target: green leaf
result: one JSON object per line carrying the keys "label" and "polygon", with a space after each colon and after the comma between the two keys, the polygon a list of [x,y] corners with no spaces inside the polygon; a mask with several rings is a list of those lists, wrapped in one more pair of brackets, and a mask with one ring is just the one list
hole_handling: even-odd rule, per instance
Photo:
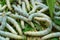
{"label": "green leaf", "polygon": [[56,19],[54,19],[54,22],[58,25],[60,25],[60,20]]}
{"label": "green leaf", "polygon": [[59,38],[53,38],[50,40],[59,40]]}
{"label": "green leaf", "polygon": [[53,19],[53,13],[55,10],[55,8],[54,8],[56,0],[46,0],[47,4],[49,8],[51,18],[52,17]]}

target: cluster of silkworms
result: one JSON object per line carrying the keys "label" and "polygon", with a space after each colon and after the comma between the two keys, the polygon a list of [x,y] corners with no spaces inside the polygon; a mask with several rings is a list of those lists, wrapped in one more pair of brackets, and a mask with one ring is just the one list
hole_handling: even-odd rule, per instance
{"label": "cluster of silkworms", "polygon": [[[60,26],[53,21],[52,20],[49,15],[47,15],[49,13],[47,12],[49,10],[49,7],[46,4],[44,4],[43,0],[15,0],[11,3],[11,1],[10,0],[5,0],[6,3],[7,3],[2,6],[2,4],[0,4],[0,40],[46,40],[52,38],[52,37],[60,37],[60,32],[54,32],[52,33],[52,29],[54,29],[54,28],[57,29],[58,31],[60,31]],[[60,11],[57,12],[55,11],[54,13],[54,17],[55,19],[60,20]],[[25,29],[26,26],[24,25],[27,24],[27,25],[30,25],[28,27],[30,26],[33,29],[33,31],[25,31],[24,33],[23,30]],[[60,0],[57,0],[57,2],[55,6],[55,8],[56,10],[60,10],[60,7],[58,5],[60,3]],[[42,27],[42,30],[38,30],[35,26],[34,24],[35,23],[39,25],[38,29],[40,27]],[[8,9],[8,11],[6,12],[6,9]],[[5,30],[5,29],[7,29]],[[58,3],[58,4],[57,3]],[[46,12],[47,12],[47,13]],[[29,28],[28,28],[29,29]],[[9,30],[9,31],[8,31]],[[34,38],[35,37],[35,38]]]}

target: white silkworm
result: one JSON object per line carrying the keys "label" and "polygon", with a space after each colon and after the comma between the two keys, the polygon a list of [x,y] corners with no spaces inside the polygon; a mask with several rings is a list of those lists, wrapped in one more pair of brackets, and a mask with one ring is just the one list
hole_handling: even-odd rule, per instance
{"label": "white silkworm", "polygon": [[2,11],[8,6],[6,5],[2,6],[4,7],[0,7],[0,11]]}
{"label": "white silkworm", "polygon": [[41,8],[45,8],[46,7],[47,9],[48,5],[47,7],[46,5],[42,3],[38,3],[38,6],[39,4]]}
{"label": "white silkworm", "polygon": [[47,20],[39,19],[42,21],[43,20],[44,21],[48,21],[49,25],[49,26],[46,30],[35,32],[24,32],[25,35],[36,36],[42,36],[48,34],[50,32],[51,32],[52,27],[52,23],[51,20],[47,19],[49,20],[45,19]]}
{"label": "white silkworm", "polygon": [[60,10],[60,6],[56,5],[55,4],[55,8],[59,10]]}
{"label": "white silkworm", "polygon": [[56,37],[60,37],[60,32],[55,32],[57,33],[52,33],[42,37],[41,40],[50,39],[48,38]]}
{"label": "white silkworm", "polygon": [[40,21],[44,21],[48,23],[45,25],[50,25],[51,21],[52,20],[50,20],[47,18],[46,18],[34,17],[35,20]]}
{"label": "white silkworm", "polygon": [[28,10],[30,11],[30,5],[28,0],[24,0],[26,4]]}
{"label": "white silkworm", "polygon": [[60,11],[53,13],[57,16],[59,16],[60,15]]}
{"label": "white silkworm", "polygon": [[40,3],[44,2],[42,1],[44,0],[35,0],[35,2]]}
{"label": "white silkworm", "polygon": [[27,13],[26,8],[25,2],[22,2],[22,10],[26,13]]}
{"label": "white silkworm", "polygon": [[23,30],[25,28],[24,23],[23,19],[22,21],[21,19],[21,26]]}
{"label": "white silkworm", "polygon": [[11,9],[12,11],[11,3],[10,5],[10,0],[6,0],[6,3],[10,11]]}
{"label": "white silkworm", "polygon": [[23,12],[21,8],[21,6],[17,5],[18,6],[12,5],[12,7],[13,7],[15,11],[17,11],[21,13]]}
{"label": "white silkworm", "polygon": [[4,13],[2,13],[2,20],[0,28],[0,30],[4,30],[4,29],[6,25],[6,14]]}
{"label": "white silkworm", "polygon": [[60,0],[56,0],[59,2],[60,4]]}
{"label": "white silkworm", "polygon": [[2,22],[2,16],[0,16],[0,22]]}
{"label": "white silkworm", "polygon": [[53,17],[60,20],[60,17],[56,16]]}
{"label": "white silkworm", "polygon": [[17,34],[17,32],[12,28],[14,27],[10,26],[7,22],[6,27],[10,32],[11,32],[15,34]]}
{"label": "white silkworm", "polygon": [[27,22],[28,21],[30,20],[25,17],[20,15],[8,14],[10,16],[14,18],[17,18]]}
{"label": "white silkworm", "polygon": [[43,8],[39,11],[37,12],[44,12],[49,9],[47,8],[49,7],[44,7],[46,8]]}
{"label": "white silkworm", "polygon": [[16,30],[20,33],[18,34],[22,35],[22,31],[20,27],[16,21],[16,20],[10,17],[7,17],[8,21],[12,23],[16,28]]}
{"label": "white silkworm", "polygon": [[22,15],[26,17],[30,16],[26,13],[24,12],[23,11],[19,5],[18,6],[17,8],[14,4],[13,6],[14,10],[18,12]]}
{"label": "white silkworm", "polygon": [[35,1],[34,0],[30,0],[31,3],[34,8],[35,6]]}
{"label": "white silkworm", "polygon": [[0,40],[6,40],[6,38],[0,36]]}
{"label": "white silkworm", "polygon": [[42,13],[33,13],[35,14],[31,14],[28,19],[31,20],[33,20],[31,19],[38,16],[42,17],[47,18],[49,19],[50,18],[46,15]]}
{"label": "white silkworm", "polygon": [[60,16],[60,11],[57,12],[54,12],[55,15],[54,18],[60,20],[59,14]]}
{"label": "white silkworm", "polygon": [[10,38],[6,37],[6,40],[10,40]]}
{"label": "white silkworm", "polygon": [[0,31],[0,35],[11,38],[16,39],[24,39],[24,36],[20,36],[9,32]]}
{"label": "white silkworm", "polygon": [[[23,13],[22,9],[20,5],[18,5],[14,7],[17,7],[18,10],[20,10],[21,13]],[[18,9],[18,8],[19,8],[19,9]]]}
{"label": "white silkworm", "polygon": [[53,27],[57,28],[56,29],[60,31],[60,26],[59,26],[54,23],[53,22]]}
{"label": "white silkworm", "polygon": [[60,36],[59,39],[60,40]]}
{"label": "white silkworm", "polygon": [[34,24],[28,19],[27,18],[20,15],[9,14],[10,17],[11,15],[11,17],[20,19],[26,22],[34,28]]}

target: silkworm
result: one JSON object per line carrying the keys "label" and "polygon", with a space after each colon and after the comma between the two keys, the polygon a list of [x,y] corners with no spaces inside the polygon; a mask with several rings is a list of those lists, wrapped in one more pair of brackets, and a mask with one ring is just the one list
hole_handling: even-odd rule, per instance
{"label": "silkworm", "polygon": [[[50,20],[47,18],[46,18],[34,17],[35,20],[40,21],[44,21],[48,23],[45,25],[50,25],[51,21],[52,20]],[[49,23],[49,21],[50,21],[50,22]]]}
{"label": "silkworm", "polygon": [[44,0],[35,0],[35,2],[40,3],[44,2],[42,1]]}
{"label": "silkworm", "polygon": [[10,5],[10,0],[6,0],[7,8],[8,6],[9,10],[12,10],[11,3]]}
{"label": "silkworm", "polygon": [[6,27],[11,33],[17,34],[18,33],[14,30],[12,26],[10,26],[7,22]]}
{"label": "silkworm", "polygon": [[0,6],[0,11],[3,11],[7,6],[8,5],[4,5],[3,8],[0,3],[1,8]]}
{"label": "silkworm", "polygon": [[2,13],[2,20],[0,28],[0,30],[4,30],[4,29],[6,25],[6,14],[4,13]]}
{"label": "silkworm", "polygon": [[59,2],[60,4],[60,0],[56,0]]}
{"label": "silkworm", "polygon": [[26,4],[28,10],[30,11],[30,5],[28,0],[24,0]]}
{"label": "silkworm", "polygon": [[60,40],[60,36],[59,39]]}
{"label": "silkworm", "polygon": [[20,15],[8,14],[10,16],[14,18],[17,18],[27,22],[28,21],[30,20],[25,17]]}
{"label": "silkworm", "polygon": [[54,27],[58,30],[60,31],[60,26],[56,25],[53,21],[53,27]]}
{"label": "silkworm", "polygon": [[31,19],[38,16],[43,17],[44,17],[49,19],[50,18],[46,15],[42,13],[33,13],[35,14],[31,14],[28,19],[31,20],[33,20]]}
{"label": "silkworm", "polygon": [[48,38],[56,37],[60,37],[60,32],[54,32],[56,33],[52,33],[42,37],[41,40],[50,39]]}
{"label": "silkworm", "polygon": [[23,12],[24,11],[20,8],[19,4],[17,8],[15,5],[12,5],[15,11],[19,12],[20,14],[26,17],[30,16],[28,14]]}
{"label": "silkworm", "polygon": [[39,11],[37,12],[44,12],[49,9],[48,8],[48,7],[44,8],[43,8]]}
{"label": "silkworm", "polygon": [[25,28],[24,23],[23,19],[22,21],[21,19],[21,26],[23,30]]}
{"label": "silkworm", "polygon": [[56,12],[53,13],[57,16],[59,16],[60,15],[60,11]]}
{"label": "silkworm", "polygon": [[6,38],[0,36],[0,40],[6,40]]}
{"label": "silkworm", "polygon": [[0,16],[0,22],[2,22],[2,16]]}
{"label": "silkworm", "polygon": [[16,5],[18,6],[14,5],[16,6],[14,7],[19,8],[19,9],[22,13],[22,9],[20,5]]}
{"label": "silkworm", "polygon": [[[29,15],[24,7],[25,7],[25,4],[24,3],[22,3],[22,6],[24,9],[22,9],[19,5],[16,6],[20,9],[21,13],[20,13],[21,15],[25,16],[25,17],[29,17]],[[18,11],[18,10],[17,11]],[[22,14],[21,14],[22,13]]]}
{"label": "silkworm", "polygon": [[6,40],[10,40],[10,38],[6,37]]}
{"label": "silkworm", "polygon": [[25,2],[22,2],[22,9],[26,14],[27,12]]}
{"label": "silkworm", "polygon": [[60,10],[60,7],[57,5],[55,5],[55,8],[59,10]]}
{"label": "silkworm", "polygon": [[8,21],[12,23],[16,28],[16,30],[20,33],[18,34],[22,35],[22,31],[20,27],[16,21],[16,20],[10,17],[7,17]]}
{"label": "silkworm", "polygon": [[[48,34],[50,32],[51,32],[52,27],[52,23],[50,19],[50,21],[47,20],[49,24],[49,26],[46,30],[35,32],[31,32],[27,31],[29,32],[24,32],[25,35],[36,36],[42,36]],[[45,20],[44,19],[44,21],[45,21]]]}
{"label": "silkworm", "polygon": [[56,16],[54,16],[55,19],[59,19],[60,21],[60,17]]}
{"label": "silkworm", "polygon": [[20,36],[9,32],[0,31],[0,35],[11,38],[16,39],[24,39],[24,36]]}
{"label": "silkworm", "polygon": [[49,7],[42,3],[38,3],[36,4],[40,5],[41,8],[44,8],[47,7],[45,8]]}
{"label": "silkworm", "polygon": [[20,19],[26,22],[34,28],[34,24],[28,19],[27,18],[20,15],[9,14],[10,17],[11,15],[11,17]]}
{"label": "silkworm", "polygon": [[34,8],[35,6],[35,1],[34,0],[30,0],[31,3]]}

